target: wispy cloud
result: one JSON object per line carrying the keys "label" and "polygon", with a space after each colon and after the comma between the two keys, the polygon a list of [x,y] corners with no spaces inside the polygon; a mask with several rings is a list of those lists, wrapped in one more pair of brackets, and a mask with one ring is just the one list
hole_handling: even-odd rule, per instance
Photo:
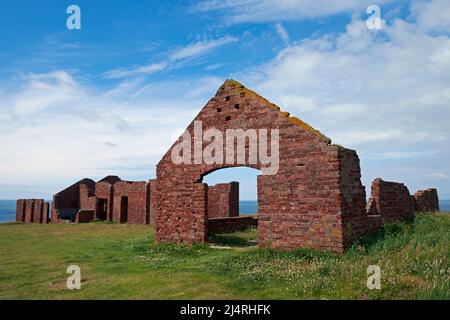
{"label": "wispy cloud", "polygon": [[[147,179],[154,175],[154,166],[171,144],[170,138],[174,131],[186,127],[198,111],[199,107],[204,104],[222,80],[214,78],[200,78],[187,81],[179,80],[163,81],[146,85],[139,81],[123,83],[109,90],[99,88],[87,83],[66,71],[61,70],[43,74],[31,74],[20,78],[19,90],[14,91],[4,90],[0,92],[0,143],[3,151],[0,156],[0,191],[5,183],[13,182],[22,185],[22,193],[32,184],[38,188],[43,184],[48,188],[43,196],[48,197],[69,182],[85,177],[99,178],[103,175],[114,173],[130,179]],[[34,102],[38,102],[39,107],[35,107]],[[20,193],[22,197],[29,195]]]}
{"label": "wispy cloud", "polygon": [[109,71],[104,74],[105,77],[111,79],[117,79],[133,77],[143,75],[148,75],[163,71],[175,67],[174,63],[202,56],[211,52],[217,48],[233,42],[238,41],[238,38],[230,36],[227,36],[217,39],[197,41],[186,46],[183,46],[169,51],[165,60],[163,61],[142,66],[138,66],[122,69],[116,69]]}
{"label": "wispy cloud", "polygon": [[105,73],[105,77],[111,79],[117,79],[131,77],[139,75],[149,75],[157,72],[162,71],[167,68],[168,64],[167,62],[160,62],[162,63],[157,63],[126,69],[117,69],[109,71]]}
{"label": "wispy cloud", "polygon": [[206,54],[219,47],[239,40],[236,37],[226,36],[221,38],[213,40],[209,40],[196,42],[180,48],[175,50],[170,54],[169,58],[171,61],[175,61],[184,59],[188,59],[194,57]]}
{"label": "wispy cloud", "polygon": [[276,30],[278,34],[285,44],[285,45],[289,45],[289,36],[287,31],[282,24],[283,23],[277,23],[275,26]]}
{"label": "wispy cloud", "polygon": [[[225,20],[230,23],[269,22],[308,19],[317,18],[342,13],[347,13],[365,10],[369,5],[373,4],[373,0],[348,0],[344,1],[328,0],[206,0],[195,5],[194,9],[202,12],[213,11],[223,11],[225,15]],[[376,3],[380,5],[391,2],[399,2],[399,0],[380,0]]]}

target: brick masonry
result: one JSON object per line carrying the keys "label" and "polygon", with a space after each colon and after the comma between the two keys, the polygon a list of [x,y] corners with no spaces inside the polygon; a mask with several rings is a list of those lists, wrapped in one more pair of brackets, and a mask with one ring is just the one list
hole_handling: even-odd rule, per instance
{"label": "brick masonry", "polygon": [[141,224],[147,224],[146,216],[147,196],[147,182],[137,182],[121,181],[114,184],[113,189],[113,221],[124,223]]}
{"label": "brick masonry", "polygon": [[18,199],[16,205],[16,222],[32,223],[39,224],[47,224],[48,222],[49,207],[49,203],[44,201],[43,199]]}
{"label": "brick masonry", "polygon": [[237,217],[239,216],[239,182],[232,182],[230,183],[226,183],[218,184],[214,186],[208,186],[208,195],[207,199],[208,203],[208,219],[214,218]]}
{"label": "brick masonry", "polygon": [[373,181],[371,189],[371,196],[369,200],[369,207],[375,205],[377,213],[381,216],[383,223],[390,222],[397,222],[402,221],[413,216],[414,212],[414,206],[412,198],[407,187],[403,183],[389,182],[385,181],[380,178],[378,178]]}
{"label": "brick masonry", "polygon": [[76,215],[75,222],[76,223],[87,223],[93,221],[95,218],[95,211],[93,210],[79,210]]}
{"label": "brick masonry", "polygon": [[[358,189],[360,172],[359,163],[355,152],[330,143],[329,139],[299,119],[281,111],[278,107],[234,81],[228,80],[221,87],[216,94],[201,111],[194,120],[202,121],[204,131],[215,127],[225,135],[226,129],[279,129],[280,139],[279,151],[280,155],[279,172],[275,175],[258,175],[258,233],[260,246],[287,249],[306,247],[342,252],[347,242],[343,224],[352,221],[353,215],[366,215],[363,188]],[[243,166],[260,169],[265,165],[260,163],[252,164],[246,159],[245,165],[189,164],[175,165],[171,160],[172,145],[157,166],[157,194],[156,241],[161,242],[190,243],[207,241],[208,228],[207,187],[202,181],[204,175],[223,168]],[[186,128],[193,138],[194,121]]]}
{"label": "brick masonry", "polygon": [[432,212],[439,211],[439,202],[437,190],[433,188],[429,188],[431,189],[424,190],[420,190],[415,193],[414,198],[415,210],[421,212]]}
{"label": "brick masonry", "polygon": [[380,227],[382,223],[381,217],[376,211],[370,210],[366,210],[366,193],[365,188],[361,182],[361,175],[359,158],[356,151],[340,148],[339,163],[341,187],[340,185],[341,193],[342,223],[342,239],[344,248],[349,246],[356,240],[362,236],[371,234],[377,231]]}
{"label": "brick masonry", "polygon": [[148,197],[149,201],[148,206],[148,211],[147,216],[149,216],[149,222],[151,225],[155,225],[156,217],[156,187],[157,189],[156,183],[156,179],[150,179],[148,185]]}
{"label": "brick masonry", "polygon": [[[134,182],[121,180],[118,176],[108,176],[96,182],[90,179],[83,179],[55,195],[52,208],[52,222],[57,223],[63,220],[74,222],[88,222],[94,220],[99,220],[112,221],[121,223],[144,224],[151,222],[151,202],[152,198],[151,187],[152,181],[147,182],[143,181]],[[94,218],[90,217],[93,212]]]}
{"label": "brick masonry", "polygon": [[16,222],[25,222],[25,200],[23,199],[18,199],[16,203]]}

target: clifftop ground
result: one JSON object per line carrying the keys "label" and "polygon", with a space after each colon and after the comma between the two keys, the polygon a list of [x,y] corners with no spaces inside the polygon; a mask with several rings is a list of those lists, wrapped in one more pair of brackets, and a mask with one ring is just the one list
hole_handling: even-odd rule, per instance
{"label": "clifftop ground", "polygon": [[[153,227],[97,223],[81,225],[34,225],[0,224],[0,299],[220,299],[344,299],[450,299],[450,214],[420,214],[411,223],[386,225],[375,238],[366,239],[355,245],[343,255],[307,250],[299,250],[291,253],[259,250],[255,246],[256,230],[215,235],[211,240],[217,247],[233,247],[229,249],[215,249],[205,245],[188,247],[170,245],[156,246],[153,242]],[[81,266],[82,290],[71,291],[65,288],[67,276],[66,269],[71,263]],[[366,286],[368,264],[381,266],[381,290],[368,290]]]}

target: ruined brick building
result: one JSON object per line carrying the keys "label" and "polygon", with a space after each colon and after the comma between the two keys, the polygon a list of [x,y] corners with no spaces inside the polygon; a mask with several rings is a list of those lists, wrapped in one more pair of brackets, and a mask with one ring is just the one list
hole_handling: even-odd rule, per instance
{"label": "ruined brick building", "polygon": [[[82,223],[97,220],[115,221],[121,223],[150,223],[155,225],[157,242],[187,243],[206,242],[211,232],[257,224],[260,246],[283,249],[314,248],[341,252],[359,237],[375,232],[384,222],[401,221],[413,215],[414,210],[439,211],[436,188],[420,191],[411,196],[407,187],[400,183],[388,182],[378,179],[373,182],[370,199],[366,204],[366,191],[361,182],[361,173],[358,155],[355,151],[333,144],[329,138],[302,121],[235,81],[227,80],[186,129],[186,133],[170,148],[157,165],[156,179],[138,182],[124,181],[115,176],[109,176],[97,182],[90,179],[83,179],[55,195],[51,207],[51,223],[57,223],[63,220]],[[266,155],[279,149],[279,166],[275,174],[263,174],[269,165],[264,158],[252,159],[248,156],[240,162],[198,162],[194,154],[181,154],[189,162],[175,164],[172,157],[177,147],[186,136],[192,137],[194,148],[206,149],[212,140],[201,140],[199,146],[195,139],[195,122],[201,122],[204,132],[210,129],[225,135],[229,129],[258,131],[260,137],[275,128],[279,134],[279,144],[267,146]],[[262,171],[257,180],[258,198],[258,210],[256,218],[239,216],[239,185],[235,182],[210,187],[202,181],[204,176],[217,170],[231,167],[248,167]],[[17,221],[31,222],[26,214],[26,201],[19,199]],[[245,152],[252,149],[251,138],[244,135],[243,140]],[[257,149],[261,156],[261,144]]]}

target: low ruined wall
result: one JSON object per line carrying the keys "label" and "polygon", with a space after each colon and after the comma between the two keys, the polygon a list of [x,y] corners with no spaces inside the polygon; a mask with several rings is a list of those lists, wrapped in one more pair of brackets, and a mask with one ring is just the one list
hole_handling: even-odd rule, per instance
{"label": "low ruined wall", "polygon": [[258,221],[256,217],[230,217],[228,218],[213,218],[208,220],[208,233],[212,233],[235,230],[244,229],[252,226],[257,227]]}
{"label": "low ruined wall", "polygon": [[239,182],[232,182],[230,183],[218,184],[214,186],[208,186],[208,217],[210,218],[235,217],[239,216]]}
{"label": "low ruined wall", "polygon": [[419,212],[432,212],[439,211],[439,203],[437,190],[433,188],[429,188],[431,189],[417,191],[414,196],[415,206],[415,210]]}
{"label": "low ruined wall", "polygon": [[18,199],[16,205],[16,222],[20,222],[40,224],[47,224],[49,217],[48,218],[49,212],[49,203],[44,201],[43,199]]}
{"label": "low ruined wall", "polygon": [[372,186],[371,195],[368,206],[373,210],[374,202],[377,213],[381,216],[383,223],[390,222],[396,222],[403,221],[414,214],[414,208],[413,201],[408,189],[404,184],[400,183],[383,181],[382,179],[378,178],[373,181]]}
{"label": "low ruined wall", "polygon": [[75,223],[87,223],[93,221],[95,218],[95,211],[93,210],[80,210],[76,215]]}

